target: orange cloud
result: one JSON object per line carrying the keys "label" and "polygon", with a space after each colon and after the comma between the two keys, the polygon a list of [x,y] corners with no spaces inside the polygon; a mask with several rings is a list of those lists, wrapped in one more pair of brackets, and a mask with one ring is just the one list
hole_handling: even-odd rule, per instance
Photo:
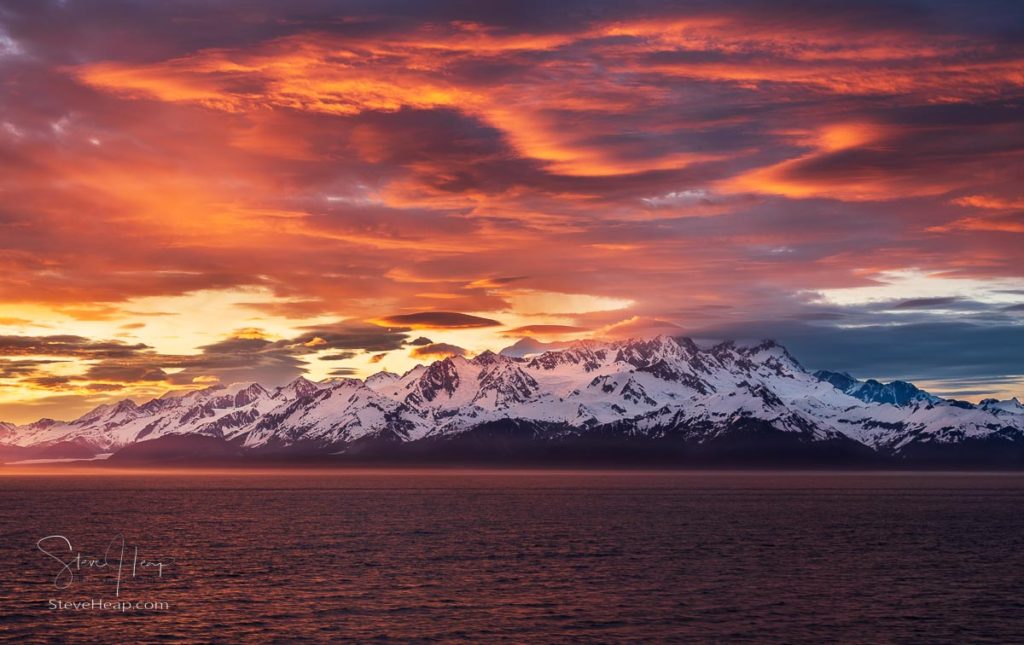
{"label": "orange cloud", "polygon": [[618,339],[638,337],[649,337],[663,334],[672,335],[682,334],[685,329],[669,321],[650,317],[638,316],[633,317],[606,326],[596,331],[595,335],[599,337]]}
{"label": "orange cloud", "polygon": [[1017,217],[969,217],[956,220],[947,224],[929,227],[928,232],[946,233],[958,230],[973,231],[985,231],[1009,233],[1024,233],[1024,219]]}
{"label": "orange cloud", "polygon": [[530,325],[518,327],[502,332],[503,336],[511,337],[528,336],[553,337],[560,337],[568,335],[574,335],[590,331],[589,328],[576,326],[547,324],[548,325]]}
{"label": "orange cloud", "polygon": [[814,132],[789,134],[798,142],[816,149],[812,152],[772,165],[755,169],[722,182],[718,187],[724,191],[778,194],[794,198],[822,197],[852,201],[886,200],[896,196],[916,196],[940,194],[949,190],[951,186],[944,181],[931,182],[927,179],[892,171],[874,160],[887,154],[885,138],[894,135],[893,131],[877,124],[865,123],[838,123],[825,126]]}
{"label": "orange cloud", "polygon": [[970,195],[955,199],[951,203],[966,207],[996,210],[1005,210],[1024,209],[1024,198],[1003,198],[998,196],[986,195]]}
{"label": "orange cloud", "polygon": [[432,344],[415,347],[410,353],[413,358],[436,359],[445,358],[453,356],[462,356],[466,354],[466,350],[458,346],[446,343],[432,343]]}

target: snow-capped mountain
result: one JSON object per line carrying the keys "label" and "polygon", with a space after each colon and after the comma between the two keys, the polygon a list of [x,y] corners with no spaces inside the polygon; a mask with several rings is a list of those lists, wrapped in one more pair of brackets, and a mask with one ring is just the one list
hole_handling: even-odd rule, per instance
{"label": "snow-capped mountain", "polygon": [[8,441],[15,437],[17,428],[14,423],[0,422],[0,442]]}
{"label": "snow-capped mountain", "polygon": [[51,450],[72,445],[77,453],[114,453],[166,437],[206,437],[249,454],[404,454],[409,455],[480,454],[643,455],[690,461],[724,454],[876,457],[890,459],[954,458],[961,453],[1024,456],[1024,407],[1018,402],[988,400],[977,405],[941,399],[902,382],[883,384],[833,372],[809,373],[782,347],[771,341],[745,345],[729,341],[702,349],[690,339],[660,338],[611,342],[580,341],[566,348],[521,357],[485,352],[471,359],[457,356],[415,368],[402,375],[382,372],[365,379],[334,379],[318,383],[303,379],[272,389],[253,383],[170,394],[139,405],[129,401],[101,406],[72,422],[45,420],[21,426],[0,425],[0,443],[11,449]]}
{"label": "snow-capped mountain", "polygon": [[998,414],[1024,415],[1024,405],[1015,397],[1007,400],[985,399],[980,402],[978,407],[985,410]]}
{"label": "snow-capped mountain", "polygon": [[882,383],[874,379],[863,381],[859,380],[844,372],[835,372],[820,370],[813,374],[821,380],[826,381],[842,391],[863,401],[871,403],[887,403],[901,407],[914,403],[939,403],[941,399],[918,388],[914,384],[904,381],[894,381],[887,383]]}

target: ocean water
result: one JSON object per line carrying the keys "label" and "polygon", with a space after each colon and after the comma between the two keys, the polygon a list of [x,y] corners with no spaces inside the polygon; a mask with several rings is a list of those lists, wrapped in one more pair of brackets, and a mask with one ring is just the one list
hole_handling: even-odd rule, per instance
{"label": "ocean water", "polygon": [[455,641],[492,642],[624,641],[835,642],[1023,642],[1024,629],[1024,476],[1018,474],[509,472],[387,471],[20,475],[7,470],[0,477],[0,638],[30,642]]}

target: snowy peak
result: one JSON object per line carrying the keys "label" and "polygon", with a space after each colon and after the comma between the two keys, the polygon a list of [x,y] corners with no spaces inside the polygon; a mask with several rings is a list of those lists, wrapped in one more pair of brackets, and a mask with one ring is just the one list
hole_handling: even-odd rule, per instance
{"label": "snowy peak", "polygon": [[504,348],[499,352],[502,356],[506,356],[512,358],[530,358],[548,351],[555,351],[563,349],[570,345],[570,343],[562,342],[551,342],[547,343],[539,341],[533,338],[526,337],[519,340],[512,345]]}
{"label": "snowy peak", "polygon": [[485,367],[497,364],[508,362],[509,358],[496,353],[490,350],[486,350],[475,357],[470,361],[473,364],[481,367]]}
{"label": "snowy peak", "polygon": [[829,383],[841,391],[848,393],[855,391],[860,383],[855,377],[846,372],[835,372],[824,370],[819,370],[814,372],[814,376],[820,380]]}
{"label": "snowy peak", "polygon": [[624,362],[639,368],[646,368],[659,363],[675,362],[681,358],[682,348],[677,341],[667,336],[660,336],[647,340],[631,340],[618,347],[615,359],[618,362]]}
{"label": "snowy peak", "polygon": [[279,387],[275,393],[273,398],[279,398],[286,401],[290,401],[312,395],[321,389],[320,385],[300,376],[286,385]]}
{"label": "snowy peak", "polygon": [[446,358],[430,365],[419,378],[415,389],[405,400],[414,405],[432,402],[441,397],[452,398],[462,382],[459,372],[458,365],[463,365],[467,362],[463,359],[456,358]]}
{"label": "snowy peak", "polygon": [[[507,359],[502,360],[493,358],[485,362],[485,367],[478,375],[478,390],[473,399],[473,404],[491,408],[506,408],[514,404],[527,402],[534,398],[540,387],[536,380],[515,363]],[[492,353],[492,357],[499,356]]]}
{"label": "snowy peak", "polygon": [[786,348],[771,340],[764,340],[757,344],[749,347],[740,348],[738,352],[751,360],[781,372],[802,372],[803,368],[797,360],[790,354]]}
{"label": "snowy peak", "polygon": [[529,361],[529,367],[533,369],[554,370],[560,367],[581,367],[584,371],[589,372],[599,368],[607,361],[612,347],[591,341],[579,341],[562,350],[547,351]]}
{"label": "snowy peak", "polygon": [[81,425],[98,422],[105,422],[109,423],[126,420],[135,417],[139,411],[138,406],[131,400],[126,399],[114,404],[107,404],[98,406],[73,422]]}
{"label": "snowy peak", "polygon": [[870,403],[887,403],[900,407],[904,407],[918,403],[938,403],[940,399],[918,388],[912,384],[904,381],[893,381],[885,384],[873,379],[861,381],[844,372],[834,372],[819,370],[813,374],[820,380],[828,383],[840,390],[863,401]]}
{"label": "snowy peak", "polygon": [[982,400],[977,407],[998,414],[1024,415],[1024,405],[1016,397],[1006,400],[1000,400],[991,398]]}
{"label": "snowy peak", "polygon": [[365,384],[370,388],[376,391],[393,384],[400,379],[399,375],[391,372],[383,371],[367,377]]}
{"label": "snowy peak", "polygon": [[257,383],[235,384],[227,388],[224,393],[214,398],[214,405],[220,407],[242,407],[262,398],[266,398],[271,395],[264,387]]}

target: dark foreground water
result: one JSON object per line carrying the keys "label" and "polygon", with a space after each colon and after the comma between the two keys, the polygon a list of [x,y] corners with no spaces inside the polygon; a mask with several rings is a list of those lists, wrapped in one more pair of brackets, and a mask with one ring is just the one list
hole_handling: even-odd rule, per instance
{"label": "dark foreground water", "polygon": [[[12,476],[6,470],[0,479],[0,638],[54,642],[440,640],[540,642],[630,640],[820,642],[1024,642],[1024,476],[989,474],[486,473],[390,472]],[[120,542],[102,556],[117,533],[126,537],[119,596],[115,596]]]}

